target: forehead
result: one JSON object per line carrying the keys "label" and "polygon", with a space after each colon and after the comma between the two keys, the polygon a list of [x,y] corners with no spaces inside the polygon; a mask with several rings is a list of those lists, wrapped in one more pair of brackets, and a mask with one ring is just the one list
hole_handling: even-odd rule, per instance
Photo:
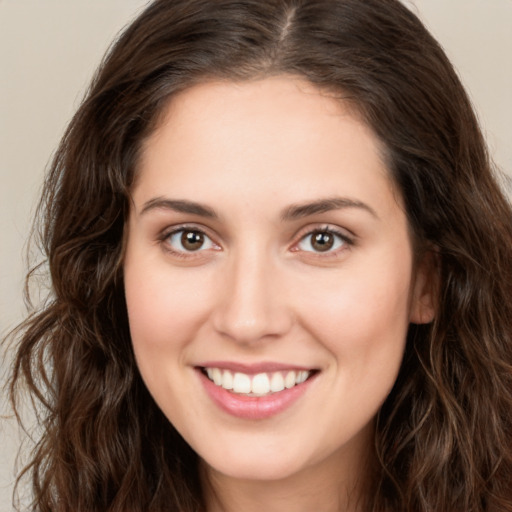
{"label": "forehead", "polygon": [[[371,131],[361,119],[353,102],[344,99],[342,94],[335,94],[319,88],[304,79],[290,75],[279,75],[258,80],[244,81],[208,81],[191,86],[173,95],[160,114],[156,127],[152,134],[146,141],[146,147],[151,138],[156,139],[171,123],[177,132],[175,135],[187,135],[187,128],[192,128],[195,135],[200,135],[199,129],[210,130],[210,136],[224,133],[219,130],[244,128],[242,133],[249,133],[249,128],[256,130],[264,128],[269,137],[278,134],[282,138],[285,134],[299,142],[305,134],[302,129],[305,123],[309,126],[308,140],[319,139],[341,118],[349,118],[355,121],[370,134]],[[372,142],[381,145],[375,137]],[[328,126],[329,119],[332,126]]]}
{"label": "forehead", "polygon": [[[239,190],[272,190],[277,196],[283,184],[291,194],[290,202],[299,202],[307,198],[299,197],[307,193],[325,197],[337,194],[353,193],[378,196],[395,192],[382,156],[381,144],[371,130],[355,113],[352,105],[302,80],[287,75],[250,82],[208,82],[191,87],[173,97],[163,113],[157,128],[144,142],[139,168],[140,175],[135,192],[143,191],[145,196],[161,194],[164,188],[178,190],[182,194],[201,200],[209,200],[215,192],[221,198],[227,187],[237,186]],[[333,186],[341,189],[332,192]]]}

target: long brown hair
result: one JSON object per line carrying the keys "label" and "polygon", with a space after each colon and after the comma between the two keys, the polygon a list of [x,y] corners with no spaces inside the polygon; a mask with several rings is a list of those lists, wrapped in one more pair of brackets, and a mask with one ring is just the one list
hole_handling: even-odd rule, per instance
{"label": "long brown hair", "polygon": [[417,18],[397,0],[158,0],[151,3],[114,44],[99,69],[82,104],[70,124],[50,167],[39,209],[41,236],[52,284],[51,298],[15,331],[18,346],[10,388],[14,406],[21,383],[26,382],[39,411],[42,434],[24,475],[31,474],[36,512],[205,510],[197,473],[197,457],[161,413],[141,381],[132,352],[123,291],[123,231],[141,143],[158,123],[158,116],[175,92],[207,79],[246,80],[285,73],[299,76],[351,103],[383,143],[390,175],[401,192],[417,248],[435,250],[440,278],[437,319],[430,325],[410,327],[403,364],[396,385],[379,413],[375,441],[378,468],[364,511],[468,512],[512,511],[512,210],[497,183],[472,107],[445,53]]}

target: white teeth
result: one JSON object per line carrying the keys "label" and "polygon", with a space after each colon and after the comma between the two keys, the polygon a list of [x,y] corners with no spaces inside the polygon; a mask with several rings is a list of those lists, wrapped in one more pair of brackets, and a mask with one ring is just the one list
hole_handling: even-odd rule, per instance
{"label": "white teeth", "polygon": [[270,390],[273,392],[277,392],[281,391],[285,388],[284,379],[281,373],[277,372],[272,375],[272,377],[270,383]]}
{"label": "white teeth", "polygon": [[233,391],[236,393],[246,394],[251,392],[251,379],[248,375],[241,373],[235,373],[233,380]]}
{"label": "white teeth", "polygon": [[225,389],[228,390],[233,389],[233,374],[229,371],[225,370],[223,373],[221,386]]}
{"label": "white teeth", "polygon": [[213,380],[216,385],[220,386],[222,383],[222,372],[218,368],[214,368],[213,371]]}
{"label": "white teeth", "polygon": [[252,376],[244,373],[238,372],[233,374],[230,370],[222,370],[218,368],[205,368],[208,378],[218,386],[238,394],[251,394],[255,396],[262,396],[292,388],[296,385],[300,384],[306,381],[311,374],[311,371],[289,371],[285,373],[279,371],[267,373],[260,373]]}
{"label": "white teeth", "polygon": [[296,375],[294,371],[289,371],[286,376],[284,382],[287,389],[293,388],[296,382]]}
{"label": "white teeth", "polygon": [[297,376],[296,379],[296,383],[299,384],[305,382],[307,379],[309,375],[309,372],[307,371],[300,371]]}
{"label": "white teeth", "polygon": [[266,373],[261,373],[254,376],[252,380],[252,384],[251,389],[252,393],[262,395],[269,393],[270,389],[270,382],[268,377]]}

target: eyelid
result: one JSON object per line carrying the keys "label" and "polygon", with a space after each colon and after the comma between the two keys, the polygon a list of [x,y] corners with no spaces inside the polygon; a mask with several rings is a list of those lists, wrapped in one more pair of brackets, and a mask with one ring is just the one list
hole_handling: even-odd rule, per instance
{"label": "eyelid", "polygon": [[[191,258],[198,257],[200,254],[210,250],[221,250],[221,246],[215,240],[216,237],[209,233],[211,231],[203,226],[192,223],[184,223],[166,227],[160,232],[157,240],[165,251],[182,258]],[[171,236],[184,231],[188,231],[201,233],[206,238],[210,241],[213,246],[205,249],[200,248],[196,251],[187,251],[177,250],[171,247],[171,245],[167,242]]]}
{"label": "eyelid", "polygon": [[[322,224],[309,225],[300,229],[293,238],[295,240],[289,250],[293,252],[300,252],[312,255],[316,258],[326,258],[336,256],[340,253],[347,250],[356,243],[356,235],[347,229],[335,225],[322,223]],[[185,258],[192,258],[206,255],[200,253],[202,253],[212,250],[218,251],[222,250],[222,246],[216,241],[216,236],[212,234],[210,229],[202,225],[193,223],[183,223],[166,227],[159,234],[157,240],[164,250],[178,257]],[[207,237],[214,246],[206,249],[199,249],[196,251],[187,251],[175,250],[167,242],[170,236],[181,231],[195,231],[200,233]],[[307,251],[301,250],[298,246],[306,237],[319,232],[324,232],[332,234],[340,238],[343,242],[342,246],[334,250],[320,251]]]}
{"label": "eyelid", "polygon": [[[330,257],[335,256],[348,249],[355,244],[356,240],[355,241],[356,236],[348,230],[334,225],[323,223],[325,224],[309,225],[301,229],[294,237],[295,241],[290,249],[293,252],[301,252],[318,257]],[[329,233],[340,238],[343,243],[342,246],[334,250],[329,250],[324,252],[318,251],[307,251],[301,250],[298,246],[307,236],[311,236],[315,233],[323,233],[321,232]]]}

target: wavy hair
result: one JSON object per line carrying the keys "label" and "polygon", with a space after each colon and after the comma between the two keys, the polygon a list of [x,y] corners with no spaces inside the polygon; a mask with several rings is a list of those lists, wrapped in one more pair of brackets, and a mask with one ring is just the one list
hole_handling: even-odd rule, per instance
{"label": "wavy hair", "polygon": [[395,0],[154,0],[122,34],[107,53],[51,164],[38,212],[41,242],[46,256],[52,286],[51,295],[12,335],[18,347],[9,388],[14,407],[25,382],[38,410],[42,435],[23,474],[32,476],[33,510],[40,512],[204,511],[196,455],[169,423],[150,396],[138,373],[131,345],[123,287],[123,234],[142,141],[156,128],[161,112],[176,92],[209,79],[241,81],[281,74],[299,76],[349,102],[382,142],[390,175],[401,193],[418,250],[435,250],[439,274],[438,313],[432,324],[410,327],[403,363],[395,386],[378,415],[375,442],[377,468],[364,510],[431,512],[512,512],[512,209],[498,184],[471,103],[444,52],[414,14]]}

